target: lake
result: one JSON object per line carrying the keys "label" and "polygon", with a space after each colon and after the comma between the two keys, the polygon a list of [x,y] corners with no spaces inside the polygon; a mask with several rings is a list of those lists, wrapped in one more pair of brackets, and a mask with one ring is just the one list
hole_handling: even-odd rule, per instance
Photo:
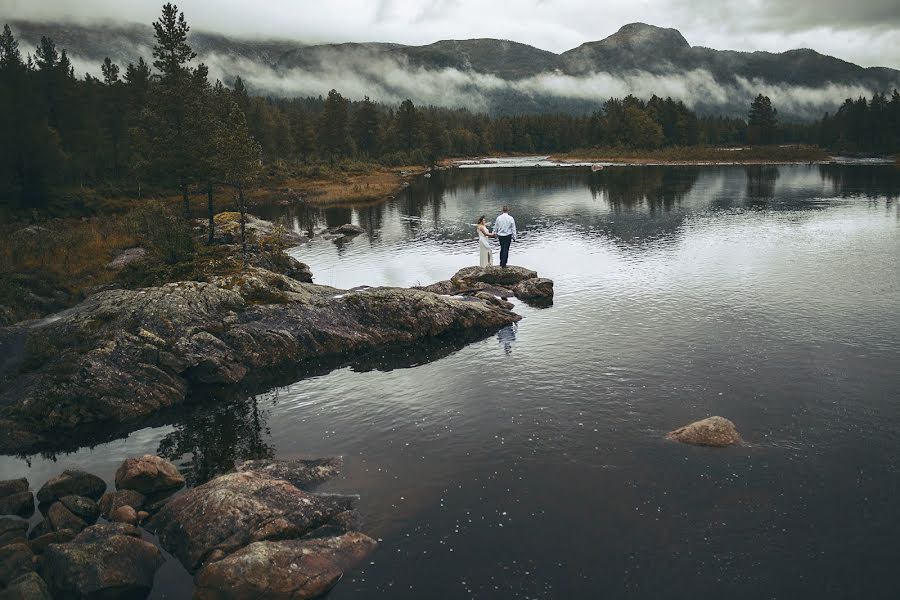
{"label": "lake", "polygon": [[[359,494],[365,532],[382,541],[370,563],[345,578],[328,598],[651,598],[725,595],[733,599],[894,597],[900,521],[897,502],[900,485],[900,171],[892,165],[829,165],[782,166],[612,167],[593,173],[587,167],[457,168],[418,178],[392,201],[360,207],[315,208],[302,205],[258,207],[256,212],[303,232],[353,221],[369,232],[353,239],[314,241],[290,252],[312,268],[316,282],[333,286],[430,284],[479,261],[473,223],[484,213],[491,222],[507,202],[521,232],[510,260],[556,281],[552,308],[515,307],[524,318],[518,325],[465,346],[438,344],[399,356],[375,356],[324,374],[286,376],[281,387],[227,396],[171,415],[127,437],[54,457],[0,458],[0,479],[26,475],[34,488],[64,468],[77,465],[109,479],[126,454],[161,453],[181,463],[193,482],[206,479],[242,458],[345,455],[345,473],[322,490]],[[664,439],[667,431],[712,414],[734,420],[746,443],[725,450],[685,446]],[[159,574],[153,597],[180,597],[190,589],[188,576],[171,561]]]}

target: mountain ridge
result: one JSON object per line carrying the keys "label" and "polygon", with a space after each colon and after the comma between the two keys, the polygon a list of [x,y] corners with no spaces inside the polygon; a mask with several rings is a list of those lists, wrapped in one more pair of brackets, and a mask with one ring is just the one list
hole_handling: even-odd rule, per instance
{"label": "mountain ridge", "polygon": [[[809,90],[853,95],[876,91],[887,92],[900,85],[900,71],[886,67],[865,67],[806,48],[781,52],[721,50],[693,45],[676,29],[640,23],[629,23],[604,39],[588,42],[559,54],[516,41],[491,38],[449,39],[418,46],[386,42],[309,44],[285,39],[254,40],[192,29],[189,39],[200,59],[211,66],[211,73],[227,82],[240,75],[258,91],[275,96],[319,95],[331,87],[347,89],[350,96],[366,94],[392,101],[406,95],[420,102],[466,106],[465,93],[476,99],[472,107],[492,111],[582,111],[606,97],[626,94],[695,95],[684,99],[704,112],[745,112],[747,94],[758,88],[762,92],[791,88],[784,115],[818,114],[823,104],[809,101]],[[142,56],[149,62],[154,30],[148,25],[86,25],[13,21],[11,25],[25,52],[46,34],[67,50],[77,66],[97,72],[105,55],[124,65]],[[442,94],[440,76],[453,76],[453,94]]]}

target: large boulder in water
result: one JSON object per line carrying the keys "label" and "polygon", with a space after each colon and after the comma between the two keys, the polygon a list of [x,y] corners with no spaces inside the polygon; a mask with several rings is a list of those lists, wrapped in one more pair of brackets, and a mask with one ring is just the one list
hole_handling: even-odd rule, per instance
{"label": "large boulder in water", "polygon": [[149,528],[157,534],[163,546],[179,559],[189,571],[194,572],[208,562],[213,562],[253,542],[297,538],[327,523],[335,516],[353,508],[355,501],[354,497],[314,495],[300,490],[287,481],[272,478],[260,473],[250,471],[223,475],[192,489],[168,502],[149,522]]}
{"label": "large boulder in water", "polygon": [[284,479],[300,489],[307,490],[339,474],[343,464],[342,456],[326,458],[307,460],[300,459],[294,460],[249,460],[242,463],[237,467],[237,472],[256,472],[275,479]]}
{"label": "large boulder in water", "polygon": [[120,599],[145,598],[151,590],[156,571],[164,562],[160,551],[154,545],[117,528],[96,525],[87,529],[69,543],[49,545],[43,555],[41,572],[55,598],[91,598]]}
{"label": "large boulder in water", "polygon": [[360,533],[351,532],[335,537],[253,543],[219,561],[204,567],[197,576],[195,596],[196,600],[253,600],[259,598],[278,600],[305,600],[321,596],[334,586],[348,569],[360,563],[373,551],[377,544],[374,540]]}
{"label": "large boulder in water", "polygon": [[552,280],[545,278],[530,278],[522,281],[515,285],[512,290],[517,298],[530,303],[541,304],[547,304],[551,303],[554,296],[554,285]]}
{"label": "large boulder in water", "polygon": [[683,443],[702,446],[723,447],[732,445],[740,442],[741,438],[733,422],[721,416],[712,416],[676,429],[668,434],[669,438]]}
{"label": "large boulder in water", "polygon": [[115,483],[118,490],[133,490],[145,495],[178,489],[185,485],[185,478],[172,463],[158,456],[152,455],[143,455],[145,456],[127,458],[117,470],[115,476]]}
{"label": "large boulder in water", "polygon": [[499,266],[477,267],[472,266],[461,269],[451,278],[451,282],[458,288],[464,288],[473,287],[478,283],[507,287],[513,286],[525,280],[539,277],[536,272],[522,267],[514,266],[501,267]]}
{"label": "large boulder in water", "polygon": [[77,469],[67,469],[57,476],[47,481],[39,490],[37,494],[38,501],[42,503],[50,503],[69,495],[83,496],[97,501],[106,490],[106,483],[99,477]]}

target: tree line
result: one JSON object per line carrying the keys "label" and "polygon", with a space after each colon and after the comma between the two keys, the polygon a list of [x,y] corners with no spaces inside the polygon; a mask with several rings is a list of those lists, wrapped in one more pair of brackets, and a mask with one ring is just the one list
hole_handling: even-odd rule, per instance
{"label": "tree line", "polygon": [[122,69],[108,58],[100,66],[101,79],[88,74],[78,79],[65,49],[59,49],[51,38],[43,37],[32,55],[24,56],[8,25],[0,36],[0,124],[5,134],[0,145],[0,202],[22,208],[42,207],[51,189],[68,186],[114,187],[140,197],[146,189],[179,190],[187,212],[190,194],[200,189],[206,193],[210,219],[214,208],[214,189],[232,189],[239,196],[265,165],[333,163],[350,159],[392,164],[430,164],[442,157],[502,153],[553,153],[593,147],[627,148],[643,150],[679,146],[792,143],[814,143],[841,150],[893,152],[900,148],[900,94],[847,100],[836,113],[811,124],[780,123],[771,100],[761,95],[752,101],[747,118],[699,115],[680,101],[654,96],[647,101],[631,96],[610,99],[591,114],[531,114],[492,116],[467,110],[416,105],[409,99],[394,107],[368,99],[349,100],[333,89],[326,97],[283,99],[254,96],[239,77],[228,88],[220,81],[210,82],[208,68],[197,59],[186,38],[190,28],[176,6],[169,2],[154,25],[155,40],[151,64],[141,60]]}

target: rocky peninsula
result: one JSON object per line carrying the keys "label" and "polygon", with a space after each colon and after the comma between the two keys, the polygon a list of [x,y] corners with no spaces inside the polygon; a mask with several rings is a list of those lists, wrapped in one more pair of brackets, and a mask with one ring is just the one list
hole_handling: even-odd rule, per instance
{"label": "rocky peninsula", "polygon": [[204,281],[185,281],[138,289],[113,289],[94,293],[75,306],[41,319],[17,323],[0,330],[0,452],[23,452],[43,447],[69,434],[82,432],[92,427],[133,423],[184,402],[193,386],[231,386],[278,369],[329,358],[351,357],[363,352],[462,334],[486,336],[521,319],[503,298],[514,296],[544,304],[552,298],[552,282],[524,268],[465,268],[448,281],[417,289],[360,287],[346,291],[312,283],[309,268],[293,259],[280,273],[254,263],[232,273],[211,275]]}

